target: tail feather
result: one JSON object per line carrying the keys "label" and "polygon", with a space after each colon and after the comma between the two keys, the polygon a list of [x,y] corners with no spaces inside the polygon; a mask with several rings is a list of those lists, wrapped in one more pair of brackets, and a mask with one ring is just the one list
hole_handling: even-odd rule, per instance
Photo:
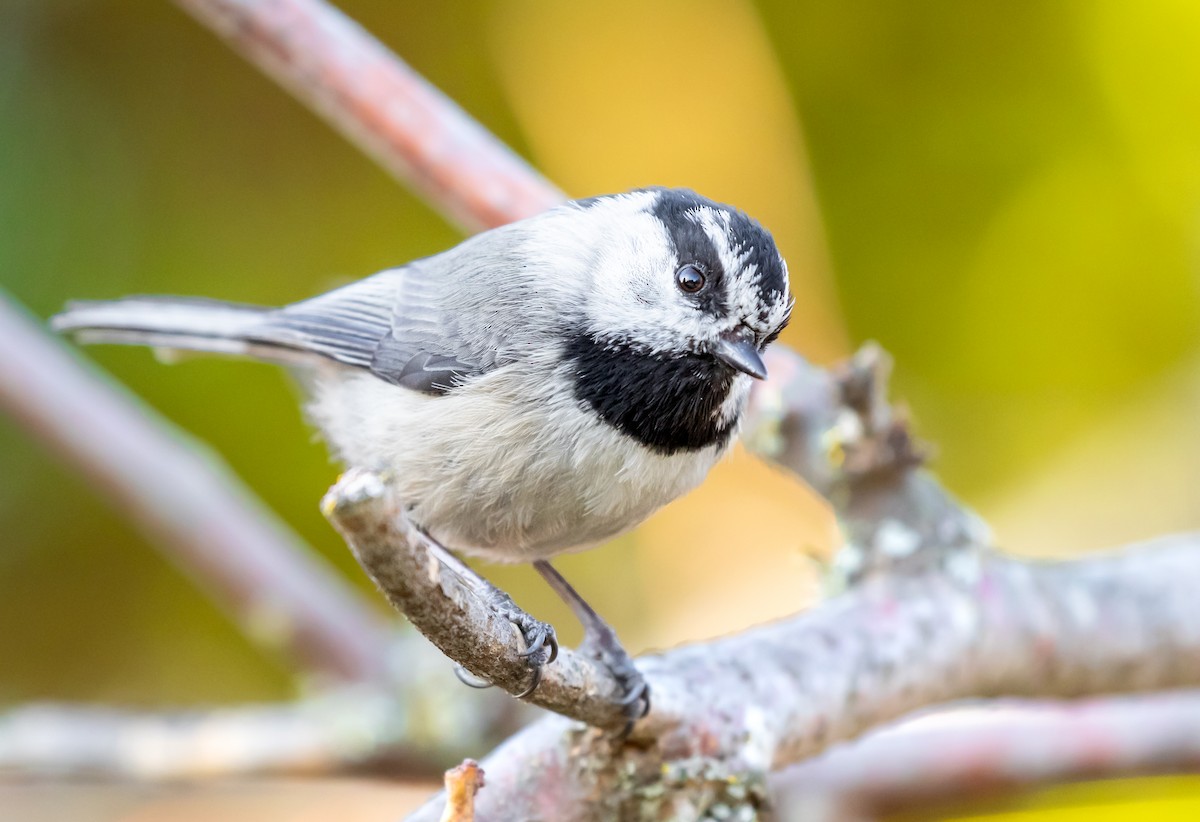
{"label": "tail feather", "polygon": [[51,318],[50,325],[55,331],[68,334],[81,343],[112,343],[245,356],[287,363],[311,359],[312,355],[271,341],[269,328],[264,321],[273,310],[263,307],[193,298],[147,296],[108,301],[69,303],[63,312]]}

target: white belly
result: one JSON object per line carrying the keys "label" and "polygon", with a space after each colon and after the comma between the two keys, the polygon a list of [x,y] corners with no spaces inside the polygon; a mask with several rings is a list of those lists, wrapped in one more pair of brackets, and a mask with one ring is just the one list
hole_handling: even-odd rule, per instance
{"label": "white belly", "polygon": [[[654,453],[579,406],[567,391],[552,393],[547,373],[517,372],[511,365],[442,396],[430,396],[393,386],[362,372],[338,371],[319,378],[311,413],[341,457],[350,464],[389,472],[414,521],[449,549],[502,562],[528,561],[593,546],[634,527],[659,508],[697,486],[729,444],[666,455]],[[731,401],[740,408],[745,391]]]}

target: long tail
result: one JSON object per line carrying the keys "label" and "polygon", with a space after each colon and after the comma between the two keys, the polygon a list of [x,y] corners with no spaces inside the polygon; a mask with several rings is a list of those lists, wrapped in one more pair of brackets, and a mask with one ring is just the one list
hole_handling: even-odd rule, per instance
{"label": "long tail", "polygon": [[273,340],[269,323],[264,321],[275,309],[196,298],[142,296],[110,301],[69,303],[64,311],[50,319],[52,329],[70,335],[80,343],[107,343],[149,346],[162,349],[186,350],[245,356],[285,363],[312,361],[313,355]]}

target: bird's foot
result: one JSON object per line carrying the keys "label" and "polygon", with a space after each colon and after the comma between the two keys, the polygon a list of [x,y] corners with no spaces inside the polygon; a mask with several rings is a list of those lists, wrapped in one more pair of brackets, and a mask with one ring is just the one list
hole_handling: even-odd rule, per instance
{"label": "bird's foot", "polygon": [[646,715],[650,708],[650,688],[633,660],[617,639],[614,631],[605,623],[601,622],[599,627],[585,625],[585,638],[578,651],[595,659],[609,671],[620,686],[623,694],[618,703],[622,708],[627,721],[623,734],[627,735],[635,722]]}
{"label": "bird's foot", "polygon": [[[491,604],[494,610],[514,625],[521,634],[525,648],[518,656],[524,658],[532,673],[530,684],[519,693],[513,695],[518,699],[526,697],[533,693],[541,682],[543,668],[557,658],[559,647],[555,631],[551,625],[536,619],[524,612],[503,592],[495,589],[496,596]],[[480,689],[490,688],[494,685],[488,680],[476,677],[460,665],[454,669],[456,677],[469,687]]]}
{"label": "bird's foot", "polygon": [[584,638],[578,651],[596,660],[610,672],[622,690],[622,696],[618,701],[627,720],[623,735],[628,735],[635,722],[647,714],[650,708],[650,693],[648,685],[632,659],[620,643],[615,632],[553,567],[548,562],[539,560],[534,563],[535,567],[551,586],[570,607],[584,627]]}
{"label": "bird's foot", "polygon": [[[535,691],[542,679],[543,668],[557,659],[559,647],[554,627],[534,618],[519,608],[506,593],[489,585],[488,595],[492,609],[512,624],[520,632],[525,648],[519,654],[532,671],[529,686],[513,696],[519,699],[527,697]],[[455,675],[462,683],[472,688],[483,689],[493,687],[493,682],[475,676],[460,665],[454,668]]]}
{"label": "bird's foot", "polygon": [[550,624],[536,619],[519,608],[507,594],[495,589],[499,597],[492,603],[496,611],[514,625],[521,634],[525,648],[519,655],[524,658],[532,673],[531,681],[527,688],[515,696],[520,699],[526,697],[534,692],[541,681],[543,668],[557,658],[559,647],[555,630]]}
{"label": "bird's foot", "polygon": [[[451,553],[428,533],[418,528],[417,532],[424,541],[427,549],[436,557],[446,571],[453,574],[487,603],[491,610],[514,625],[522,637],[524,648],[519,654],[532,671],[530,685],[514,696],[521,698],[530,696],[541,682],[543,667],[551,663],[557,658],[559,647],[555,631],[551,625],[534,618],[518,607],[509,595],[489,582]],[[455,675],[463,683],[474,688],[490,688],[493,683],[475,676],[460,665],[455,667]]]}

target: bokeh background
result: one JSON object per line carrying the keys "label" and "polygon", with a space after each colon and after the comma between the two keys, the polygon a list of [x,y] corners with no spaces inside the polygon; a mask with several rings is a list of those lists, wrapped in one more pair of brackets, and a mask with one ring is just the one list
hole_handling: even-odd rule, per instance
{"label": "bokeh background", "polygon": [[[856,2],[713,0],[633,2],[342,0],[341,6],[567,191],[580,196],[650,184],[685,185],[748,210],[773,230],[791,264],[798,309],[785,341],[825,363],[874,338],[896,356],[895,393],[908,402],[946,483],[994,525],[1001,546],[1028,555],[1068,555],[1200,525],[1200,47],[1200,6],[1181,0],[1056,0]],[[461,235],[183,13],[164,0],[0,0],[0,287],[42,318],[71,298],[162,292],[281,304],[453,244]],[[0,707],[32,699],[79,699],[143,706],[196,705],[287,697],[295,686],[286,668],[257,649],[73,474],[0,417]],[[560,564],[636,650],[720,634],[797,609],[815,597],[815,568],[838,542],[826,507],[798,484],[740,454],[719,468],[706,486],[608,547]],[[218,451],[255,491],[372,597],[369,587],[315,505],[338,471],[304,422],[287,376],[265,365],[205,359],[165,368],[143,350],[107,348],[86,353],[116,380]],[[488,571],[519,600],[577,637],[566,611],[526,568]]]}

